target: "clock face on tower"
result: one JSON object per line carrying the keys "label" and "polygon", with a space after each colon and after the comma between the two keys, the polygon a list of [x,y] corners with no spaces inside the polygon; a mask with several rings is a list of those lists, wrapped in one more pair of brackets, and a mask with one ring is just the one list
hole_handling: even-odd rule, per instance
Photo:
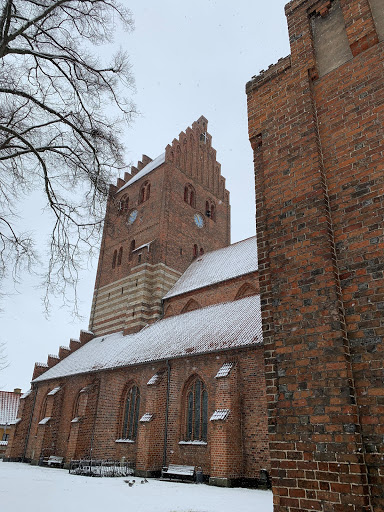
{"label": "clock face on tower", "polygon": [[197,213],[195,214],[194,215],[194,221],[196,225],[198,228],[202,228],[204,225],[204,220],[201,214]]}
{"label": "clock face on tower", "polygon": [[132,223],[136,220],[138,213],[138,211],[136,210],[134,210],[130,212],[128,216],[128,224],[134,224]]}

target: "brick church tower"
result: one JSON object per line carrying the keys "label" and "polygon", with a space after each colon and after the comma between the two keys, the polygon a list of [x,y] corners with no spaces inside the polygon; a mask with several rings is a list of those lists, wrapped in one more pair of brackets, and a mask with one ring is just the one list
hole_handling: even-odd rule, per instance
{"label": "brick church tower", "polygon": [[230,216],[229,193],[225,188],[225,179],[221,176],[220,165],[216,160],[216,152],[211,145],[211,137],[207,130],[208,122],[203,116],[165,148],[165,153],[153,160],[144,154],[139,163],[110,189],[90,320],[90,330],[98,335],[124,330],[125,335],[134,332],[161,317],[162,313],[161,299],[198,255],[227,246],[230,242]]}
{"label": "brick church tower", "polygon": [[384,154],[383,150],[384,100],[384,0],[293,0],[285,6],[292,53],[247,83],[249,134],[254,153],[257,209],[257,233],[269,417],[269,429],[275,512],[320,510],[325,512],[384,511],[384,401],[383,370],[384,348],[384,199]]}

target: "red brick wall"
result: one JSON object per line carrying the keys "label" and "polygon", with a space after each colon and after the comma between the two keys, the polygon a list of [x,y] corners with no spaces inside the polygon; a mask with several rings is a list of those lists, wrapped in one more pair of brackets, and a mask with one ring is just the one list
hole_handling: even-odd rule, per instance
{"label": "red brick wall", "polygon": [[[119,460],[123,457],[136,464],[136,469],[141,472],[159,472],[164,464],[170,463],[194,465],[202,468],[205,475],[221,479],[258,478],[260,469],[269,469],[263,351],[262,347],[178,359],[169,362],[170,380],[168,428],[166,456],[164,461],[164,439],[168,374],[166,362],[149,364],[88,375],[75,376],[55,382],[43,382],[39,384],[26,457],[37,462],[41,454],[64,456],[67,463],[72,458],[89,457]],[[197,375],[204,381],[208,394],[208,419],[217,408],[228,408],[232,411],[226,421],[208,422],[208,436],[207,445],[199,446],[178,443],[185,440],[185,387],[191,378]],[[138,385],[141,397],[139,418],[147,412],[154,415],[150,423],[139,423],[137,439],[134,443],[115,443],[121,436],[121,422],[125,391],[132,384]],[[52,419],[45,425],[38,425],[44,398],[49,391],[59,385],[62,389],[50,398]],[[80,422],[73,424],[75,401],[82,388],[87,388],[85,413]],[[25,438],[21,432],[10,445],[8,457],[22,456]],[[234,367],[228,377],[216,379],[215,375],[225,361],[235,362]],[[148,387],[147,382],[156,372],[162,375],[157,384]],[[30,415],[24,415],[20,426],[28,425]]]}
{"label": "red brick wall", "polygon": [[326,14],[331,2],[295,0],[286,7],[291,45],[291,57],[283,60],[247,85],[250,140],[254,149],[257,210],[257,231],[261,295],[262,299],[272,472],[274,480],[275,511],[320,510],[384,510],[382,473],[383,422],[381,398],[384,394],[382,379],[383,346],[381,312],[383,297],[383,155],[382,151],[384,82],[383,77],[383,45],[378,43],[367,2],[340,2],[353,58],[318,79],[310,16]]}
{"label": "red brick wall", "polygon": [[200,307],[204,307],[225,302],[233,301],[237,298],[259,294],[258,272],[254,272],[223,282],[225,283],[218,283],[185,293],[165,300],[164,303],[164,317],[174,316],[181,313],[184,308],[192,301],[195,301]]}

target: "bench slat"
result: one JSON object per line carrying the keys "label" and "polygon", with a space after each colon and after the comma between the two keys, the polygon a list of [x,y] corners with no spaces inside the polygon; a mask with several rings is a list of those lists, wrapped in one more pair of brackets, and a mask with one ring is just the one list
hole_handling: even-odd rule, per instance
{"label": "bench slat", "polygon": [[195,473],[195,468],[194,466],[190,466],[180,465],[170,464],[167,468],[163,468],[162,473],[164,475],[184,476],[193,477]]}

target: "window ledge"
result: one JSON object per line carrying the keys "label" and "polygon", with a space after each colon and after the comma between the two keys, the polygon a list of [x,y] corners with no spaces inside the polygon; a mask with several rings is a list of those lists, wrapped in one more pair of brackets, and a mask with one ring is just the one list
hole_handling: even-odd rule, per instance
{"label": "window ledge", "polygon": [[115,443],[135,443],[135,440],[127,439],[117,439],[116,438]]}
{"label": "window ledge", "polygon": [[189,445],[206,446],[207,444],[207,442],[205,441],[196,440],[192,441],[179,441],[178,445]]}

